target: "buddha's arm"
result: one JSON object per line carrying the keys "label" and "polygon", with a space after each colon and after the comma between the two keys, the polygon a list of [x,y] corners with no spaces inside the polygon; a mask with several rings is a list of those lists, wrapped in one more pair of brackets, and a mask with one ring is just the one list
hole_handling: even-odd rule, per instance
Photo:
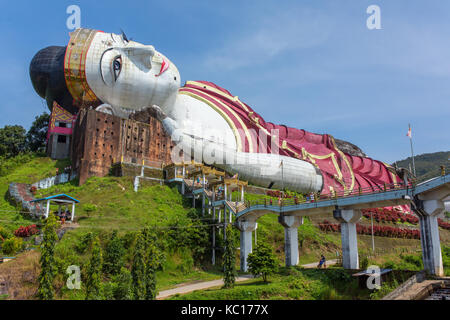
{"label": "buddha's arm", "polygon": [[162,122],[164,130],[170,135],[172,140],[176,145],[172,153],[172,161],[176,162],[189,161],[193,158],[197,162],[201,162],[219,167],[232,174],[238,173],[240,178],[264,187],[272,187],[278,189],[286,188],[300,192],[305,192],[318,191],[322,189],[323,179],[319,170],[314,167],[311,163],[293,158],[276,154],[253,153],[237,152],[236,150],[218,142],[206,139],[203,137],[185,133],[183,129],[179,128],[178,123],[173,119],[169,117],[157,106],[153,106],[158,119]]}

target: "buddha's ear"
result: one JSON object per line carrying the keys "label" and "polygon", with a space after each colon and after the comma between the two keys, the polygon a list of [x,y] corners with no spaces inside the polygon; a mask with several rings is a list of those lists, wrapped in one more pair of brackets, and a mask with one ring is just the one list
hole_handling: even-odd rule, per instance
{"label": "buddha's ear", "polygon": [[148,68],[151,69],[152,65],[151,62],[153,57],[155,53],[155,48],[151,45],[142,45],[138,44],[140,45],[136,45],[114,48],[119,51],[123,52],[134,62],[138,61],[138,62],[142,64]]}

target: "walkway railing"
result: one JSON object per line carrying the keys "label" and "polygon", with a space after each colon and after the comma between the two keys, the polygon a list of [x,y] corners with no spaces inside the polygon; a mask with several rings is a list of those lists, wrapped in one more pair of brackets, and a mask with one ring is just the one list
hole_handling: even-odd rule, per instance
{"label": "walkway railing", "polygon": [[278,199],[251,200],[245,200],[245,206],[248,208],[252,206],[260,205],[269,206],[277,205],[281,207],[285,206],[300,205],[298,204],[326,201],[335,199],[352,197],[386,192],[396,190],[396,191],[413,187],[413,183],[409,182],[408,184],[400,183],[386,184],[363,188],[355,188],[350,192],[345,190],[333,191],[326,193],[314,193],[307,199],[301,199],[294,197]]}

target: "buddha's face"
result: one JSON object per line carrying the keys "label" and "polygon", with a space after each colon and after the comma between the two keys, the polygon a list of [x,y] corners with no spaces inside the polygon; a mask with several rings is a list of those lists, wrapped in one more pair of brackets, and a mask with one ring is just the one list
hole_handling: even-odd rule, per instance
{"label": "buddha's face", "polygon": [[125,36],[88,29],[78,29],[70,34],[70,40],[66,48],[53,46],[42,49],[35,55],[30,64],[30,76],[34,87],[40,96],[46,99],[50,109],[56,100],[61,106],[72,113],[76,113],[79,107],[97,106],[102,103],[110,104],[114,108],[120,107],[135,110],[155,104],[163,108],[174,102],[180,83],[180,75],[175,65],[163,55],[155,50],[153,46],[145,45],[132,41],[128,41]]}
{"label": "buddha's face", "polygon": [[[94,93],[102,102],[110,104],[115,107],[124,107],[128,109],[137,109],[155,104],[162,107],[175,96],[180,85],[180,75],[175,65],[163,55],[155,50],[153,46],[141,44],[133,41],[129,41],[123,36],[111,33],[96,32],[92,39],[86,55],[85,72],[87,83]],[[66,50],[70,50],[70,42]]]}

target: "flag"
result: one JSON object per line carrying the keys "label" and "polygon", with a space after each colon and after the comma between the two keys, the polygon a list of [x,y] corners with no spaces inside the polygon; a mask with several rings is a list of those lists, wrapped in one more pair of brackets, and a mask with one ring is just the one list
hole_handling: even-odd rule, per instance
{"label": "flag", "polygon": [[412,138],[411,128],[409,125],[409,131],[408,129],[407,136],[410,138]]}

